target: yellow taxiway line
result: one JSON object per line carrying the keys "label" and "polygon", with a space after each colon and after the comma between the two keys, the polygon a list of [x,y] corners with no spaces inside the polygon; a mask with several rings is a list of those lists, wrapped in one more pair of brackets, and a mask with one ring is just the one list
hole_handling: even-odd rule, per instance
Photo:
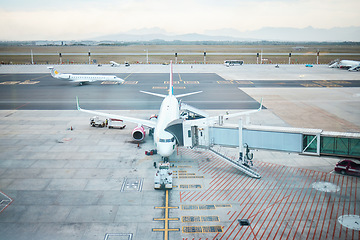
{"label": "yellow taxiway line", "polygon": [[154,207],[157,209],[165,209],[165,217],[163,218],[154,218],[155,221],[165,221],[165,225],[163,229],[152,229],[153,231],[160,232],[158,231],[164,232],[164,239],[167,240],[169,239],[168,233],[170,232],[168,231],[180,231],[180,229],[178,228],[169,228],[169,222],[170,220],[174,221],[178,221],[180,219],[178,218],[169,218],[169,209],[175,208],[179,208],[177,207],[170,207],[169,204],[169,193],[167,189],[166,191],[166,195],[165,206],[163,207]]}

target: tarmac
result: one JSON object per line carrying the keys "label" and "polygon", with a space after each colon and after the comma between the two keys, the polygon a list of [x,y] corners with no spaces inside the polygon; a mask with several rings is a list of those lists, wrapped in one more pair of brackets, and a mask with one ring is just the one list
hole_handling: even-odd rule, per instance
{"label": "tarmac", "polygon": [[[73,110],[22,110],[14,108],[0,111],[0,231],[1,239],[130,239],[342,239],[360,239],[359,229],[342,226],[338,219],[344,215],[360,216],[360,178],[333,173],[334,164],[342,158],[310,156],[289,153],[254,149],[254,168],[262,175],[261,179],[253,179],[243,174],[216,155],[205,149],[179,148],[170,159],[175,174],[173,190],[165,191],[153,190],[153,180],[155,171],[153,163],[161,161],[159,156],[146,156],[143,152],[154,148],[152,139],[148,137],[138,146],[131,140],[131,132],[135,125],[126,123],[126,129],[93,128],[89,126],[89,115]],[[251,123],[262,125],[319,128],[332,131],[347,131],[360,132],[359,88],[327,85],[284,88],[252,87],[241,88],[238,83],[233,85],[257,101],[263,96],[266,109],[251,116]],[[278,70],[272,65],[263,66],[249,65],[227,68],[221,65],[175,65],[174,72],[199,74],[215,73],[226,81],[277,80],[352,81],[360,80],[360,74],[336,69],[330,69],[323,65],[309,69],[299,65],[281,65]],[[117,68],[86,66],[60,66],[62,71],[73,72],[99,73],[97,69],[114,73],[167,73],[169,68],[161,65],[135,65]],[[0,66],[0,74],[46,74],[46,66],[4,66]],[[154,110],[112,110],[113,113],[145,118],[153,114]],[[237,148],[213,146],[215,150],[233,159],[238,159]],[[226,110],[222,109],[207,109],[210,115],[216,115]]]}

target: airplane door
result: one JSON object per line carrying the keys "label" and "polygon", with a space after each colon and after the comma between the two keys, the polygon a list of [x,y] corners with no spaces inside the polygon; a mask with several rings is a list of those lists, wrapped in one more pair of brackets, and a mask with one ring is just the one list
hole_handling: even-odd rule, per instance
{"label": "airplane door", "polygon": [[205,128],[198,128],[198,145],[203,146],[207,146],[206,137],[206,133]]}
{"label": "airplane door", "polygon": [[199,141],[198,128],[197,126],[191,126],[192,140],[192,147],[195,147],[199,145]]}

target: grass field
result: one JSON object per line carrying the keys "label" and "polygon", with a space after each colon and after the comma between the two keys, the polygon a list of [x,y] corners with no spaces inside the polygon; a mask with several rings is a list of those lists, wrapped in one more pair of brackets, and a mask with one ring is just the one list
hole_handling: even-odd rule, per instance
{"label": "grass field", "polygon": [[[336,59],[345,59],[360,60],[360,46],[355,44],[353,45],[308,45],[304,46],[292,45],[140,45],[118,46],[18,46],[0,47],[0,62],[4,64],[31,64],[31,58],[30,52],[32,51],[34,56],[34,62],[38,64],[55,64],[60,62],[59,53],[62,53],[62,62],[65,64],[76,64],[89,62],[88,52],[91,51],[91,60],[95,59],[97,63],[108,64],[111,60],[122,64],[126,61],[132,64],[137,63],[146,63],[146,53],[148,52],[149,63],[163,63],[171,60],[175,61],[175,53],[178,53],[177,62],[196,64],[195,63],[204,63],[204,51],[206,51],[206,63],[212,64],[217,63],[223,63],[224,60],[231,59],[244,60],[245,63],[252,64],[257,62],[257,53],[263,52],[263,59],[267,59],[266,63],[281,64],[285,64],[289,63],[289,58],[288,54],[292,52],[291,63],[295,64],[316,63],[316,54],[320,50],[319,63],[326,64]],[[350,53],[358,55],[347,55]]]}

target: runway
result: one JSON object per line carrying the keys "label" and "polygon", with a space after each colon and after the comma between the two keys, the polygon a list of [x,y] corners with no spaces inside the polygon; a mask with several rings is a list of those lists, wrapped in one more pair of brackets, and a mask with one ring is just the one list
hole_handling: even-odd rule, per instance
{"label": "runway", "polygon": [[[91,109],[116,110],[136,110],[159,109],[162,99],[154,96],[150,96],[139,92],[141,90],[154,92],[163,94],[167,94],[169,82],[169,74],[162,73],[132,74],[118,74],[116,75],[126,80],[123,84],[118,84],[110,82],[94,82],[80,86],[76,84],[62,80],[54,79],[48,74],[8,74],[0,75],[0,92],[1,96],[0,105],[0,109],[5,110],[15,109],[30,110],[75,110],[76,106],[75,97],[78,96],[81,101],[82,106]],[[197,91],[203,91],[203,93],[183,98],[183,101],[198,108],[205,109],[254,109],[258,107],[258,103],[252,98],[240,90],[226,84],[219,84],[223,79],[216,74],[207,73],[196,74],[185,73],[181,74],[174,74],[174,94],[180,94]]]}
{"label": "runway", "polygon": [[[115,110],[152,110],[159,109],[162,99],[141,93],[140,90],[167,94],[169,74],[163,73],[119,73],[115,75],[127,80],[122,85],[114,82],[94,82],[81,86],[64,80],[54,79],[48,74],[0,74],[0,110],[11,110],[15,109],[28,110],[76,110],[75,96],[78,96],[81,101],[82,107],[90,109]],[[197,91],[204,91],[200,94],[186,97],[181,100],[200,109],[256,109],[259,103],[239,88],[280,88],[329,87],[360,87],[360,82],[355,80],[328,81],[324,80],[283,80],[279,81],[257,80],[226,80],[214,73],[175,73],[174,78],[174,94],[180,94]]]}

